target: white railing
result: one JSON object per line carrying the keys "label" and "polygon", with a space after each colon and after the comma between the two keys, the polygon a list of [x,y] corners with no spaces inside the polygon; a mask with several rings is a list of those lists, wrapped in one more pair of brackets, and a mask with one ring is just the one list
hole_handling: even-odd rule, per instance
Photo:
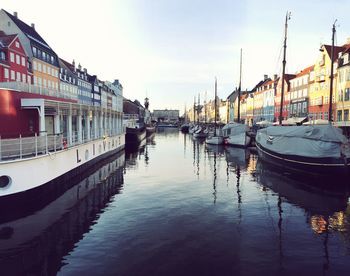
{"label": "white railing", "polygon": [[64,145],[63,136],[61,135],[43,135],[45,136],[23,137],[19,136],[18,138],[4,139],[0,139],[0,161],[9,160],[29,158],[40,155],[44,154],[48,154],[49,152],[53,152],[64,149]]}
{"label": "white railing", "polygon": [[62,150],[98,139],[105,138],[125,133],[125,127],[118,130],[99,129],[95,132],[94,130],[90,130],[90,136],[88,136],[87,130],[82,131],[80,136],[78,131],[74,131],[70,138],[65,134],[50,135],[23,137],[21,135],[17,138],[2,139],[0,135],[0,161],[5,161],[19,159],[29,158]]}

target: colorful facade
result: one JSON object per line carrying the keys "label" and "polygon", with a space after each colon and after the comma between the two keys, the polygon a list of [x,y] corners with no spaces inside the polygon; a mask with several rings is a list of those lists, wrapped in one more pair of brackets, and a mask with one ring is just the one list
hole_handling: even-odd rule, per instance
{"label": "colorful facade", "polygon": [[[285,74],[284,83],[283,103],[282,112],[282,120],[286,120],[289,116],[290,108],[290,96],[289,92],[290,88],[290,80],[296,77],[292,74]],[[274,100],[275,102],[274,106],[275,108],[274,119],[277,123],[279,121],[280,113],[281,102],[282,84],[282,78],[279,78],[277,82],[276,88],[276,92]]]}
{"label": "colorful facade", "polygon": [[33,74],[30,68],[28,63],[26,54],[18,37],[17,34],[7,35],[2,31],[0,31],[0,82],[20,82],[25,83],[32,84],[32,78]]}
{"label": "colorful facade", "polygon": [[350,126],[349,116],[350,104],[350,48],[343,51],[338,61],[337,76],[337,80],[336,101],[337,99],[335,112],[336,116],[336,124],[341,127]]}
{"label": "colorful facade", "polygon": [[296,77],[290,80],[290,112],[289,117],[307,117],[308,115],[309,92],[309,88],[311,84],[314,80],[313,75],[314,66],[309,66],[296,75]]}

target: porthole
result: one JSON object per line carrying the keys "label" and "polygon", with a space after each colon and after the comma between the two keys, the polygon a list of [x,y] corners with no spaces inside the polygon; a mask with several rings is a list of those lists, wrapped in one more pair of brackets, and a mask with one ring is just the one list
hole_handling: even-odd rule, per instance
{"label": "porthole", "polygon": [[6,175],[2,175],[1,177],[0,175],[0,188],[4,188],[8,187],[11,183],[11,179],[10,177]]}

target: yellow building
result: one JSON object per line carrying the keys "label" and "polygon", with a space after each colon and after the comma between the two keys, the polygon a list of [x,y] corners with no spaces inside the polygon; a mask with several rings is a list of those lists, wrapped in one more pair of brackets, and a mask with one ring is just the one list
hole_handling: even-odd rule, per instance
{"label": "yellow building", "polygon": [[337,77],[337,84],[338,82],[336,93],[336,108],[335,112],[336,118],[336,124],[339,126],[350,126],[349,116],[350,102],[350,59],[349,55],[350,51],[350,47],[349,49],[344,50],[341,55],[338,62]]}
{"label": "yellow building", "polygon": [[[330,83],[331,61],[331,46],[327,45],[322,45],[320,50],[320,54],[316,62],[314,67],[315,81],[312,87],[308,87],[310,88],[309,99],[309,116],[315,119],[322,119],[329,120],[329,107],[330,101],[329,97],[330,93]],[[337,79],[336,70],[334,70],[333,89],[333,120],[335,117],[335,103],[337,87]],[[345,48],[336,46],[334,48],[334,54],[335,60],[338,56],[338,53],[342,52]]]}

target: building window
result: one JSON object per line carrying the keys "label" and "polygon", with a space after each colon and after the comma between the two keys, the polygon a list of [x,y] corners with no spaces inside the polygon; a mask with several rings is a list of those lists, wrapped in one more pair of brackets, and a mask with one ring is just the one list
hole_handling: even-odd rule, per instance
{"label": "building window", "polygon": [[35,47],[33,45],[32,50],[33,50],[33,54],[36,58],[37,55],[37,52]]}
{"label": "building window", "polygon": [[303,102],[302,105],[302,113],[304,113],[304,115],[307,111],[307,102]]}
{"label": "building window", "polygon": [[5,60],[6,58],[5,53],[1,51],[0,54],[0,58],[1,60]]}
{"label": "building window", "polygon": [[43,50],[42,54],[42,58],[45,62],[46,58],[46,54]]}
{"label": "building window", "polygon": [[16,81],[20,82],[21,80],[21,74],[22,73],[18,72],[16,74],[17,79],[16,77]]}
{"label": "building window", "polygon": [[11,72],[11,80],[15,80],[15,73],[12,69]]}
{"label": "building window", "polygon": [[47,65],[43,64],[43,73],[46,73],[46,66]]}
{"label": "building window", "polygon": [[24,66],[25,67],[26,66],[25,63],[25,57],[21,57],[21,62],[23,67]]}
{"label": "building window", "polygon": [[348,88],[346,88],[345,91],[344,99],[345,101],[349,101],[350,97],[350,89]]}
{"label": "building window", "polygon": [[47,66],[47,72],[50,76],[51,74],[51,67]]}
{"label": "building window", "polygon": [[16,54],[16,62],[19,66],[21,64],[20,61],[20,56]]}
{"label": "building window", "polygon": [[42,70],[42,64],[40,63],[37,64],[38,68],[38,71],[41,72]]}
{"label": "building window", "polygon": [[42,86],[47,87],[47,80],[45,79],[43,79],[43,83],[44,85]]}
{"label": "building window", "polygon": [[28,83],[31,84],[31,78],[28,74]]}
{"label": "building window", "polygon": [[337,113],[337,121],[342,121],[342,110],[338,110]]}
{"label": "building window", "polygon": [[328,112],[324,112],[324,120],[328,120],[329,119]]}
{"label": "building window", "polygon": [[18,41],[16,41],[15,44],[16,48],[19,48],[20,46]]}
{"label": "building window", "polygon": [[10,52],[10,60],[11,62],[15,62],[15,57],[14,53]]}
{"label": "building window", "polygon": [[26,80],[26,74],[23,73],[22,76],[22,82],[24,82],[25,84]]}
{"label": "building window", "polygon": [[9,70],[6,68],[4,68],[4,77],[5,79],[9,79]]}
{"label": "building window", "polygon": [[344,121],[349,121],[349,109],[345,109],[347,110],[344,110]]}

